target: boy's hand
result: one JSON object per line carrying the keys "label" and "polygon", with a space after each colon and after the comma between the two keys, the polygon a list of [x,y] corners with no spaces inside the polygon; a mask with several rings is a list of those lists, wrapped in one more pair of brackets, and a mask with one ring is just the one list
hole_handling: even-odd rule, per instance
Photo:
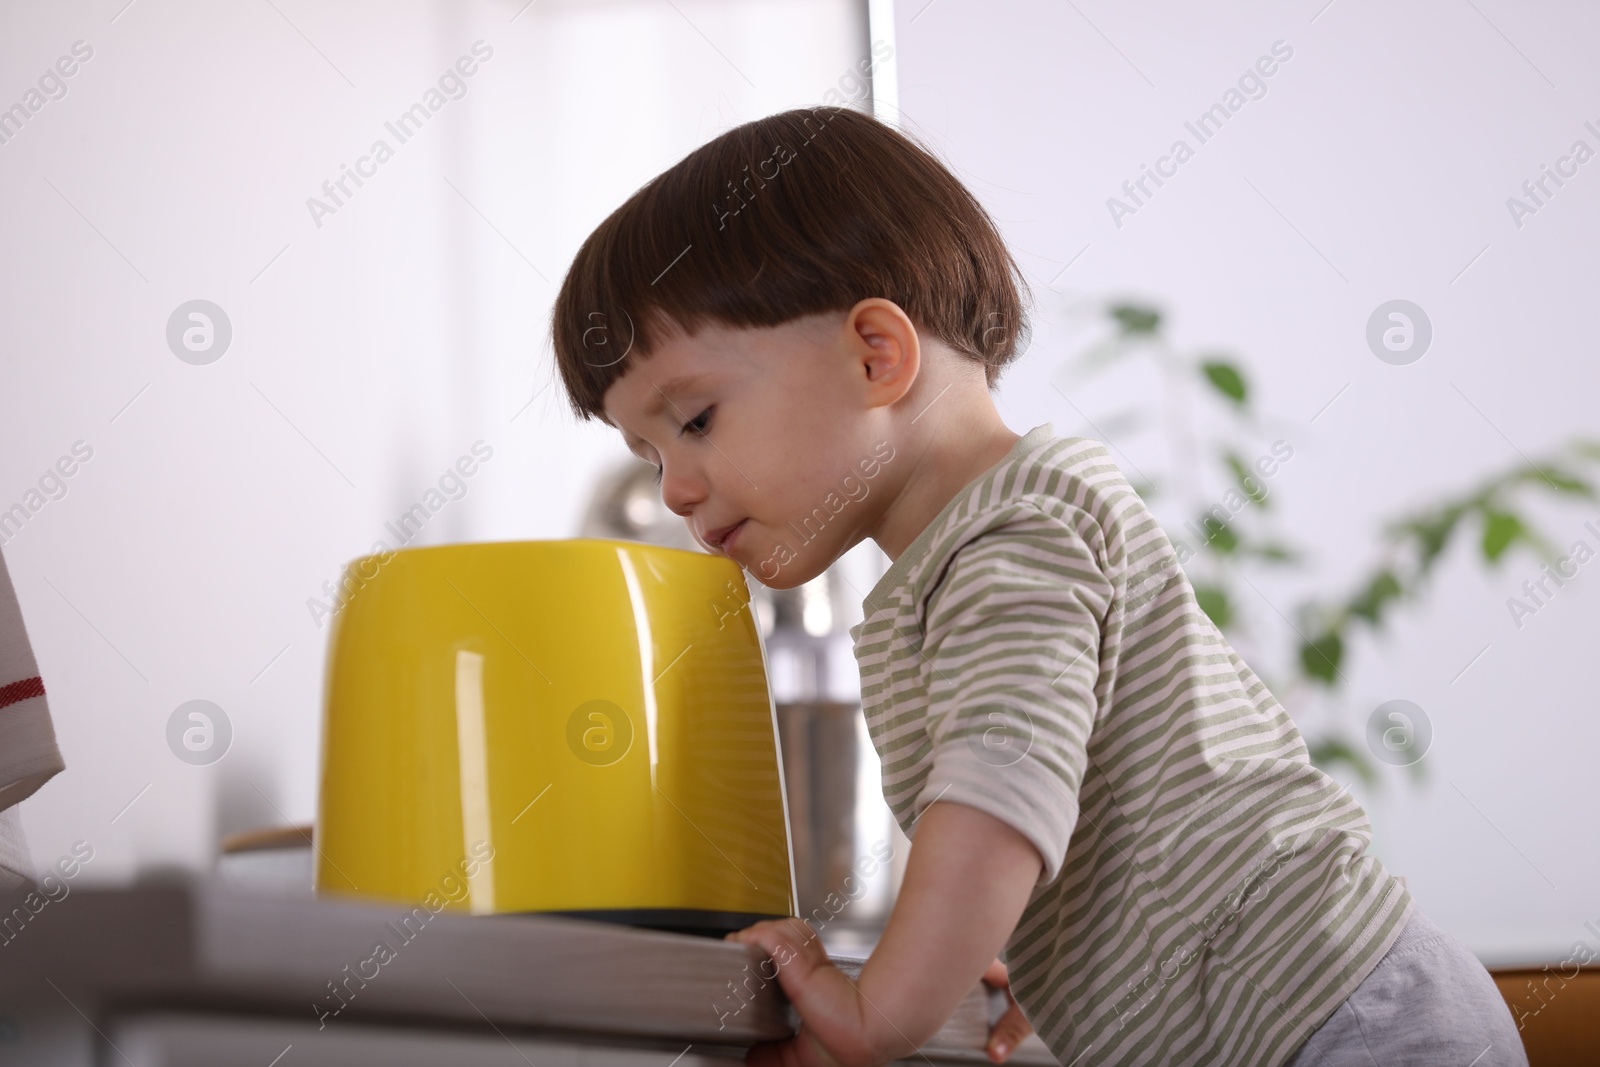
{"label": "boy's hand", "polygon": [[752,1067],[875,1067],[878,1062],[869,1048],[858,989],[828,958],[820,938],[801,919],[789,919],[761,922],[727,935],[725,939],[760,946],[774,960],[780,986],[803,1020],[795,1036],[781,1042],[761,1042],[751,1047],[744,1062]]}
{"label": "boy's hand", "polygon": [[996,1063],[1003,1063],[1032,1031],[1032,1027],[1010,993],[1008,971],[1004,964],[998,958],[989,967],[982,977],[986,984],[1005,991],[1009,1007],[991,1029],[987,1049],[990,1059]]}
{"label": "boy's hand", "polygon": [[[745,1061],[755,1067],[875,1067],[912,1055],[939,1030],[980,979],[995,977],[1008,982],[1003,968],[996,974],[996,958],[1022,915],[1043,868],[1043,858],[1028,838],[1007,823],[973,806],[940,800],[925,807],[894,908],[871,955],[854,984],[828,960],[819,938],[799,918],[763,922],[729,935],[728,939],[761,945],[776,964],[779,983],[802,1019],[793,1039],[753,1046]],[[991,1059],[999,1063],[1021,1040],[1014,1006],[991,1033]],[[1003,1056],[993,1052],[1001,1041],[1009,1047]]]}

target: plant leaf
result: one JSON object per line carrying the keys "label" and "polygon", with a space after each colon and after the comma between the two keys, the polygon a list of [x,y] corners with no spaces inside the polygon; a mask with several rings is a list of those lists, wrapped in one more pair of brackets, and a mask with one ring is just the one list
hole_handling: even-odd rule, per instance
{"label": "plant leaf", "polygon": [[1154,309],[1135,305],[1113,305],[1110,309],[1110,315],[1120,323],[1124,335],[1141,334],[1153,334],[1158,329],[1161,318],[1160,312]]}
{"label": "plant leaf", "polygon": [[1203,547],[1208,547],[1219,554],[1226,555],[1232,554],[1238,546],[1238,539],[1228,525],[1215,518],[1213,515],[1207,514],[1201,518],[1200,525],[1207,535]]}
{"label": "plant leaf", "polygon": [[1482,540],[1482,549],[1485,559],[1492,563],[1497,562],[1511,544],[1520,537],[1525,537],[1527,532],[1521,520],[1516,515],[1506,512],[1492,509],[1485,511],[1485,523]]}
{"label": "plant leaf", "polygon": [[1537,471],[1531,471],[1527,479],[1530,484],[1547,484],[1558,491],[1593,499],[1596,490],[1589,482],[1571,473],[1554,468],[1544,468]]}
{"label": "plant leaf", "polygon": [[1250,555],[1270,562],[1287,564],[1298,562],[1300,558],[1299,553],[1288,546],[1273,542],[1262,542],[1257,544],[1241,547],[1241,554]]}
{"label": "plant leaf", "polygon": [[1462,505],[1454,505],[1432,515],[1426,515],[1402,524],[1401,531],[1415,536],[1418,542],[1420,572],[1426,573],[1447,545],[1456,524],[1463,513]]}
{"label": "plant leaf", "polygon": [[1334,686],[1343,652],[1342,638],[1336,629],[1327,632],[1316,640],[1303,643],[1300,650],[1300,662],[1306,675],[1330,687]]}
{"label": "plant leaf", "polygon": [[1218,629],[1226,629],[1232,622],[1232,608],[1226,591],[1216,586],[1195,586],[1194,591],[1197,602]]}
{"label": "plant leaf", "polygon": [[[1230,452],[1225,453],[1225,459],[1233,473],[1239,488],[1251,502],[1266,509],[1268,497],[1264,484],[1236,453]],[[1255,486],[1253,491],[1251,485]]]}
{"label": "plant leaf", "polygon": [[1374,625],[1378,623],[1384,607],[1388,602],[1399,598],[1403,589],[1392,571],[1385,569],[1374,576],[1368,584],[1350,603],[1348,611]]}
{"label": "plant leaf", "polygon": [[1201,368],[1206,377],[1217,390],[1237,404],[1242,406],[1246,402],[1247,388],[1243,376],[1233,364],[1220,361],[1209,361],[1201,364]]}

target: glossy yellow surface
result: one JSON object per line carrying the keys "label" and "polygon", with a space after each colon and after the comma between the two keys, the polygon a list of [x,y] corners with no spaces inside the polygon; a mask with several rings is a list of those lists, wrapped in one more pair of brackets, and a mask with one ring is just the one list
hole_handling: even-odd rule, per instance
{"label": "glossy yellow surface", "polygon": [[629,542],[583,539],[426,547],[357,559],[346,570],[348,601],[334,619],[327,667],[316,883],[319,892],[423,903],[430,894],[454,910],[480,913],[594,909],[683,908],[779,915],[795,914],[790,845],[764,655],[742,571],[725,558]]}

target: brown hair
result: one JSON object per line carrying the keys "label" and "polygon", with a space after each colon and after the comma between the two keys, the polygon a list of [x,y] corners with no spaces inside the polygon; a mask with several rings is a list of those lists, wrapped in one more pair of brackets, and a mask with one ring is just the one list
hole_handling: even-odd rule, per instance
{"label": "brown hair", "polygon": [[675,327],[690,336],[709,320],[732,327],[772,327],[812,314],[847,310],[863,298],[884,297],[897,303],[918,327],[983,365],[989,387],[1026,346],[1025,280],[985,209],[934,155],[911,138],[862,113],[848,108],[822,106],[781,112],[734,128],[701,146],[639,189],[586,238],[564,279],[553,309],[551,332],[557,363],[573,409],[580,418],[606,421],[601,399],[610,385]]}

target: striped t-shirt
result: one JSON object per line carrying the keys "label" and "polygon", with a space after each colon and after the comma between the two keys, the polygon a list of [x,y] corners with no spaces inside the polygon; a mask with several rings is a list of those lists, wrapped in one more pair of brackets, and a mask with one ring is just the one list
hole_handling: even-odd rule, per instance
{"label": "striped t-shirt", "polygon": [[908,837],[925,806],[940,799],[979,808],[1019,830],[1045,860],[1042,875],[1004,951],[1015,999],[1061,1063],[1281,1065],[1362,981],[1401,931],[1412,904],[1404,885],[1367,852],[1371,829],[1362,808],[1338,783],[1313,766],[1293,721],[1200,608],[1167,536],[1098,442],[1055,437],[1046,423],[1026,434],[1002,461],[961,490],[891,566],[864,601],[864,622],[852,628],[868,731],[881,758],[884,797]]}

